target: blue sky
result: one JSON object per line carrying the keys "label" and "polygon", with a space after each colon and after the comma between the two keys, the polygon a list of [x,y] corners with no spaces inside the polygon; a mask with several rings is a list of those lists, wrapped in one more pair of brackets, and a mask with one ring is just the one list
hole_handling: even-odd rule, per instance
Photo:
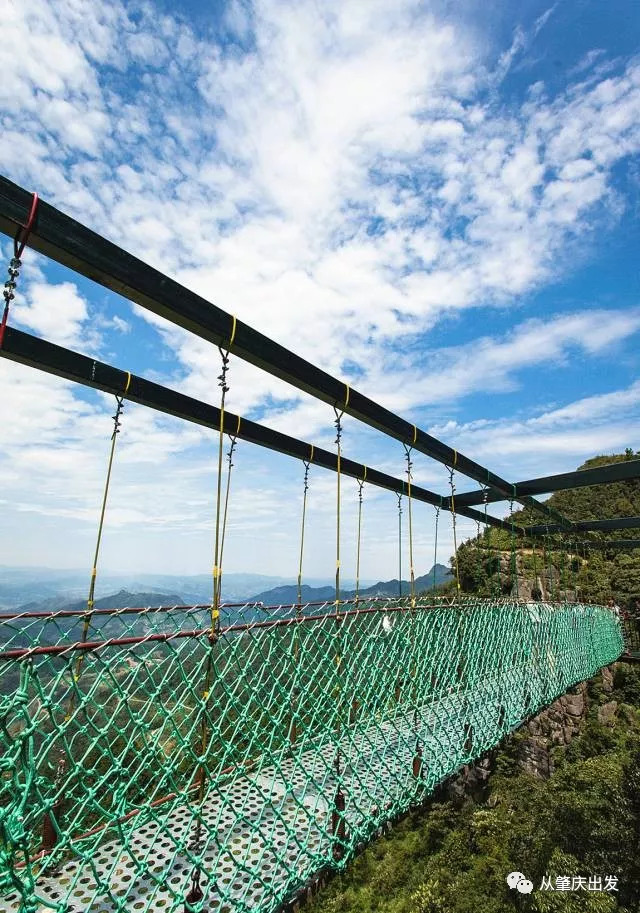
{"label": "blue sky", "polygon": [[[0,87],[2,172],[238,316],[511,480],[572,469],[596,453],[640,448],[638,379],[640,196],[640,10],[634,1],[427,3],[412,0],[186,3],[135,4],[26,0],[8,3],[5,44],[21,48],[21,65],[7,69]],[[0,361],[3,563],[81,567],[90,561],[111,426],[110,399]],[[126,409],[104,544],[104,569],[204,573],[211,567],[215,480],[215,435],[129,405]],[[218,350],[28,251],[11,321],[15,325],[215,403]],[[295,575],[303,467],[283,457],[238,446],[225,570]],[[331,409],[232,358],[229,408],[321,445],[333,445]],[[391,577],[397,571],[395,497],[366,488],[363,577]],[[313,577],[332,576],[335,478],[316,469],[311,478],[307,572]],[[402,446],[346,420],[344,454],[399,475],[404,467]],[[415,508],[416,573],[428,571],[433,559],[433,509]],[[356,485],[344,488],[343,572],[354,576]],[[444,491],[446,469],[417,454],[414,479]],[[449,520],[440,528],[440,561],[452,552]],[[461,520],[461,535],[474,533],[474,524]]]}

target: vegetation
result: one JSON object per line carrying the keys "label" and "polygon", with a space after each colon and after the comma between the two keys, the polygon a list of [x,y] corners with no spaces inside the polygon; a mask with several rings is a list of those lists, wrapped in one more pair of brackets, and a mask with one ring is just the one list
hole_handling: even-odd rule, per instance
{"label": "vegetation", "polygon": [[[501,913],[515,910],[524,913],[608,913],[636,913],[640,908],[640,668],[617,664],[613,692],[605,695],[599,675],[588,684],[590,709],[581,734],[566,747],[552,749],[554,773],[545,780],[523,770],[518,762],[524,732],[515,733],[499,748],[494,770],[482,795],[456,800],[435,797],[428,807],[409,815],[387,836],[376,841],[322,892],[310,909],[314,913]],[[462,592],[487,596],[511,593],[522,587],[522,595],[599,602],[612,598],[626,609],[640,599],[640,551],[585,550],[581,540],[568,542],[558,535],[539,540],[516,540],[506,531],[480,528],[478,537],[459,546],[456,557]],[[545,503],[571,520],[640,515],[640,480],[559,492]],[[539,890],[545,874],[554,885],[557,876],[618,876],[618,892]],[[509,889],[505,878],[511,871],[524,871],[535,887],[528,896]],[[637,457],[628,449],[625,454],[595,457],[579,468],[586,468]],[[530,526],[540,522],[540,515],[526,508],[512,513],[513,523]],[[617,701],[617,714],[608,724],[598,721],[598,708],[611,700]],[[611,540],[630,537],[628,530],[590,533],[588,538]],[[454,591],[453,581],[440,590]]]}
{"label": "vegetation", "polygon": [[[456,554],[462,592],[486,595],[510,593],[516,589],[516,581],[528,596],[532,586],[539,591],[539,595],[550,598],[578,598],[586,602],[601,602],[613,598],[621,607],[630,608],[640,597],[640,550],[630,551],[622,549],[585,549],[586,539],[613,541],[633,537],[633,530],[616,530],[578,534],[575,538],[557,535],[525,540],[512,538],[507,530],[481,529],[479,536],[461,545]],[[640,515],[640,479],[557,492],[546,501],[547,505],[570,520],[601,519],[612,517]],[[639,456],[629,449],[623,454],[599,456],[586,461],[579,469],[584,469],[634,458]],[[541,523],[540,515],[526,507],[510,514],[514,524],[527,526]]]}
{"label": "vegetation", "polygon": [[[535,913],[570,911],[636,913],[640,906],[640,668],[617,665],[613,693],[604,695],[599,675],[588,684],[590,707],[582,732],[566,747],[554,749],[555,772],[546,781],[521,770],[517,760],[523,733],[512,734],[497,755],[496,768],[482,797],[432,802],[428,808],[407,817],[387,836],[375,841],[342,875],[336,876],[311,907],[310,913],[503,913],[514,910]],[[546,874],[554,885],[556,877],[592,876],[618,876],[617,892],[575,890],[565,893],[539,889]],[[505,877],[512,871],[524,872],[535,886],[530,896],[509,889]],[[598,722],[598,709],[611,699],[618,701],[617,714],[609,724]]]}

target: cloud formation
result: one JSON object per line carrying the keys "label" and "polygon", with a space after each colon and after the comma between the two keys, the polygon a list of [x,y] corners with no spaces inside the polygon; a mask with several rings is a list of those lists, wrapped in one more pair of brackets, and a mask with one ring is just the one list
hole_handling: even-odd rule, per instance
{"label": "cloud formation", "polygon": [[[596,48],[583,54],[554,93],[539,79],[519,95],[503,91],[510,74],[531,45],[554,26],[555,7],[543,8],[530,24],[515,23],[512,42],[505,48],[466,19],[446,17],[437,5],[408,0],[360,3],[265,0],[227,2],[217,32],[199,30],[179,16],[116,2],[9,0],[4,23],[5,43],[20,48],[24,64],[6,69],[0,90],[2,171],[229,311],[388,406],[441,428],[442,436],[509,477],[557,470],[627,437],[609,415],[634,387],[589,397],[600,419],[569,430],[568,417],[588,414],[588,406],[564,403],[565,418],[554,420],[538,407],[529,423],[513,418],[438,422],[443,409],[455,414],[478,393],[517,390],[523,370],[538,366],[560,368],[578,357],[596,366],[631,340],[640,323],[638,309],[588,300],[567,312],[549,297],[544,314],[532,316],[526,302],[587,263],[602,235],[628,215],[618,173],[640,148],[640,63]],[[145,358],[146,373],[210,402],[217,398],[218,355],[214,348],[136,307],[124,314],[112,314],[113,297],[93,293],[39,261],[25,267],[12,321],[28,330],[103,358],[127,344],[128,358]],[[100,479],[90,460],[98,442],[92,429],[104,403],[58,382],[29,380],[16,366],[0,364],[21,409],[4,457],[21,510],[87,521]],[[136,423],[121,450],[126,497],[115,505],[111,521],[130,532],[151,526],[194,531],[209,522],[203,485],[213,445],[201,432],[131,409]],[[234,358],[229,407],[289,432],[331,444],[331,410]],[[267,514],[285,491],[285,468],[276,482],[261,475],[255,455],[245,495],[255,528],[271,529]],[[352,455],[393,465],[392,450],[368,431],[352,431]],[[184,487],[168,496],[149,479],[149,461]],[[436,482],[441,469],[425,460],[415,470]],[[45,478],[53,474],[61,485],[51,501]],[[185,458],[202,471],[181,473]],[[537,434],[525,454],[520,442]]]}

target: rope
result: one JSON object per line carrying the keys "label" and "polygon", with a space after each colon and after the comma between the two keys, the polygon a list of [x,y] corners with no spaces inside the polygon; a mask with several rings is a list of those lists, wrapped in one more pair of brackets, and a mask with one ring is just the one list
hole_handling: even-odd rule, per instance
{"label": "rope", "polygon": [[[481,587],[483,580],[483,572],[484,568],[483,559],[480,543],[481,534],[480,531],[480,520],[475,520],[477,532],[476,539],[476,565],[478,577],[477,587]],[[476,593],[480,590],[476,589]]]}
{"label": "rope", "polygon": [[[409,549],[410,575],[410,592],[412,609],[415,606],[415,579],[413,555],[412,516],[412,497],[411,493],[412,471],[411,452],[413,445],[409,447],[403,443],[407,464],[406,472],[407,476],[408,502]],[[415,443],[417,432],[416,426],[414,424],[414,443]]]}
{"label": "rope", "polygon": [[544,558],[545,568],[547,569],[549,581],[548,592],[549,597],[553,600],[554,598],[554,577],[553,556],[551,553],[551,560],[549,560],[549,539],[548,528],[543,540],[544,546]]}
{"label": "rope", "polygon": [[515,538],[515,530],[513,520],[513,506],[514,500],[510,498],[510,516],[511,538],[510,546],[511,554],[511,571],[513,583],[512,585],[515,585],[515,592],[517,599],[519,596],[519,588]]}
{"label": "rope", "polygon": [[454,450],[454,460],[453,465],[449,470],[449,476],[451,492],[450,502],[451,504],[452,524],[454,548],[454,557],[456,590],[458,597],[461,591],[459,571],[457,544],[456,522],[455,501],[455,493],[454,474],[457,463],[457,450]]}
{"label": "rope", "polygon": [[356,604],[359,600],[360,566],[361,540],[362,511],[363,501],[363,487],[366,480],[367,471],[367,467],[365,466],[362,480],[357,479],[358,491],[358,514],[357,537],[356,572],[356,581],[355,596]]}
{"label": "rope", "polygon": [[299,564],[297,582],[297,601],[298,607],[301,607],[302,596],[301,593],[304,543],[307,499],[309,472],[311,460],[313,460],[314,446],[311,445],[310,455],[308,460],[302,461],[305,468],[304,474],[303,491],[303,505],[301,523],[300,550],[299,557]]}
{"label": "rope", "polygon": [[228,465],[224,509],[220,549],[219,564],[220,568],[219,581],[221,587],[224,546],[226,535],[229,497],[230,490],[231,474],[233,466],[233,455],[236,447],[241,421],[239,416],[238,419],[237,432],[233,435],[229,435],[230,441],[230,447],[228,453]]}
{"label": "rope", "polygon": [[[603,606],[537,605],[535,623],[514,598],[484,600],[475,596],[418,598],[414,611],[394,597],[343,609],[338,632],[332,611],[296,618],[294,604],[266,617],[252,605],[232,609],[215,645],[209,642],[201,608],[147,609],[133,615],[121,610],[94,614],[103,645],[91,651],[80,683],[72,682],[78,630],[62,611],[33,619],[24,614],[3,623],[3,652],[21,646],[40,652],[45,644],[58,644],[66,657],[38,652],[17,661],[2,659],[8,671],[0,708],[0,796],[0,885],[14,895],[7,909],[36,912],[37,894],[56,895],[57,911],[86,909],[87,883],[92,905],[112,908],[112,913],[167,911],[229,909],[230,913],[279,907],[324,867],[341,870],[376,829],[425,801],[439,783],[499,743],[507,731],[602,666],[617,660],[624,647],[618,619]],[[59,840],[53,849],[42,846],[41,822],[52,813],[62,790],[70,812],[55,824]],[[407,633],[414,624],[415,691],[404,688],[396,705],[392,698],[393,687],[408,671]],[[291,689],[299,686],[298,739],[293,748],[288,739]],[[59,699],[76,688],[83,710],[64,723]],[[63,785],[54,787],[49,771],[58,748],[68,761]],[[215,656],[208,708],[199,692],[207,656]],[[210,736],[205,757],[198,748],[201,714],[209,713]],[[300,637],[299,663],[293,674],[289,652],[293,629]],[[353,695],[363,696],[356,717],[346,724]],[[206,770],[204,805],[193,773]],[[115,629],[131,641],[125,648],[109,640]],[[334,652],[345,639],[337,682]],[[188,842],[198,821],[199,843]]]}
{"label": "rope", "polygon": [[563,539],[561,540],[560,551],[561,566],[560,569],[560,583],[564,597],[563,596],[565,603],[567,600],[567,586],[566,563],[566,547]]}
{"label": "rope", "polygon": [[[221,529],[222,493],[222,472],[224,441],[224,426],[226,395],[229,390],[227,379],[229,360],[229,351],[218,347],[221,359],[221,372],[217,379],[221,391],[220,402],[220,414],[218,434],[218,448],[213,581],[213,590],[208,637],[209,645],[207,656],[204,687],[201,698],[200,717],[200,742],[199,751],[196,756],[197,802],[199,813],[196,818],[195,830],[191,846],[194,851],[200,851],[202,835],[202,813],[206,791],[205,787],[206,767],[205,759],[209,741],[209,717],[207,706],[212,687],[213,677],[213,648],[217,642],[219,631],[220,605],[221,598],[222,556],[226,526],[227,508],[233,453],[235,442],[240,425],[239,418],[236,434],[232,439],[228,457],[229,464],[223,521]],[[191,888],[185,896],[184,913],[190,913],[203,897],[203,892],[200,885],[201,869],[200,863],[195,863],[191,873]],[[236,320],[234,316],[229,346],[235,337]]]}
{"label": "rope", "polygon": [[15,297],[15,292],[21,268],[21,259],[35,222],[38,208],[38,194],[33,192],[29,214],[25,225],[18,225],[14,240],[14,254],[10,261],[8,269],[8,278],[5,282],[3,291],[4,303],[3,315],[0,324],[0,349],[2,349],[11,303]]}
{"label": "rope", "polygon": [[[536,542],[535,537],[532,540],[533,561],[534,579],[534,587],[537,591],[538,587],[538,574],[537,559]],[[541,583],[540,593],[542,598],[544,598],[544,594],[542,591],[542,580]]]}
{"label": "rope", "polygon": [[[98,528],[87,601],[87,612],[84,617],[82,632],[82,640],[86,641],[93,611],[98,562],[104,524],[117,438],[120,431],[124,399],[128,393],[131,381],[131,373],[127,371],[127,379],[124,392],[121,396],[116,396],[116,411],[113,417],[114,424],[111,441],[106,477],[101,506]],[[76,679],[79,675],[84,657],[80,654],[76,670]]]}
{"label": "rope", "polygon": [[[117,437],[120,431],[124,399],[128,393],[131,380],[131,373],[127,371],[127,380],[123,394],[116,397],[116,411],[113,417],[114,422],[106,476],[102,499],[87,602],[82,625],[81,641],[86,642],[94,610],[94,601],[98,562],[115,452]],[[57,844],[60,833],[59,829],[61,820],[65,810],[65,797],[60,795],[52,806],[50,814],[44,816],[43,821],[42,844],[47,849],[51,849]],[[78,653],[72,674],[73,687],[68,700],[65,715],[65,724],[72,719],[79,694],[78,686],[85,657],[85,653]],[[57,795],[67,771],[66,755],[59,750],[54,779],[54,790]]]}
{"label": "rope", "polygon": [[[344,651],[344,625],[341,621],[340,610],[340,534],[341,512],[341,456],[342,418],[349,402],[350,387],[347,383],[343,410],[339,410],[334,404],[337,451],[336,532],[335,622],[337,627],[334,652],[336,683],[336,723],[339,736],[342,731],[342,718],[344,701],[342,679],[342,666]],[[346,798],[342,789],[341,760],[340,742],[337,743],[334,761],[336,788],[331,819],[331,832],[333,837],[332,854],[335,861],[341,860],[344,854],[344,844],[346,840],[346,822],[345,818]]]}
{"label": "rope", "polygon": [[[305,532],[306,511],[309,473],[310,465],[314,455],[314,445],[311,444],[309,458],[303,462],[305,468],[303,490],[303,507],[302,511],[300,545],[299,565],[297,583],[297,594],[296,615],[297,619],[302,619],[302,595],[301,591],[302,583],[303,559]],[[297,739],[297,717],[299,698],[299,689],[296,681],[292,686],[291,709],[291,717],[289,727],[289,741],[293,746]],[[294,675],[297,676],[300,660],[300,636],[297,624],[293,633],[293,645]]]}
{"label": "rope", "polygon": [[434,550],[433,575],[433,581],[432,588],[434,592],[436,588],[436,569],[437,561],[438,539],[438,529],[440,510],[440,506],[436,506],[435,525]]}
{"label": "rope", "polygon": [[[226,394],[229,390],[227,383],[227,377],[229,361],[229,349],[225,351],[219,346],[222,366],[221,373],[218,377],[218,384],[221,390],[219,429],[218,460],[216,503],[215,532],[213,579],[213,595],[211,611],[211,638],[214,639],[219,622],[219,613],[221,590],[221,579],[222,569],[220,565],[220,525],[222,482],[222,471],[224,440],[224,423]],[[232,341],[235,334],[235,317],[232,332]]]}
{"label": "rope", "polygon": [[[495,566],[495,562],[491,540],[491,533],[488,528],[488,498],[489,488],[485,485],[483,489],[484,517],[484,532],[485,540],[488,544],[489,560],[489,590],[492,595],[496,595]],[[498,554],[498,575],[499,573],[499,552]]]}
{"label": "rope", "polygon": [[343,410],[339,410],[336,404],[334,407],[335,417],[336,437],[335,442],[337,446],[337,484],[336,495],[337,499],[336,514],[336,571],[335,582],[336,594],[335,598],[336,610],[339,611],[340,597],[340,535],[341,513],[341,449],[342,427],[342,418],[348,405],[350,389],[347,383]]}
{"label": "rope", "polygon": [[397,500],[398,512],[398,577],[399,597],[402,597],[402,527],[401,523],[402,513],[402,493],[396,493]]}

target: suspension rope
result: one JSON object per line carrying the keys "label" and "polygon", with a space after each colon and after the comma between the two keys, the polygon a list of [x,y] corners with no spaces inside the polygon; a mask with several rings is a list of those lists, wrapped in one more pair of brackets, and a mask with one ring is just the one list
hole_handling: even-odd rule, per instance
{"label": "suspension rope", "polygon": [[300,611],[301,605],[301,590],[302,582],[303,560],[307,499],[309,474],[310,465],[313,459],[314,451],[314,446],[312,443],[308,460],[304,460],[303,502],[301,524],[299,563],[297,582],[297,601],[298,611]]}
{"label": "suspension rope", "polygon": [[[210,617],[209,646],[200,714],[200,743],[196,771],[198,789],[197,794],[197,806],[199,810],[196,819],[195,831],[191,846],[196,851],[200,850],[202,834],[202,815],[206,791],[205,786],[206,767],[205,760],[209,739],[209,714],[207,708],[213,677],[213,648],[217,641],[219,630],[222,566],[222,551],[226,521],[226,498],[224,512],[223,527],[221,531],[222,495],[222,471],[224,444],[224,426],[226,395],[229,390],[227,382],[227,375],[229,367],[229,349],[234,340],[236,328],[236,318],[234,317],[228,349],[218,347],[221,359],[221,372],[217,379],[221,391],[220,402],[220,414],[218,434],[218,448],[216,498],[213,582],[213,591]],[[184,909],[185,913],[190,913],[203,898],[204,894],[200,885],[201,869],[201,860],[194,865],[191,875],[191,888],[185,896]],[[234,442],[232,437],[232,444],[228,455],[229,471],[227,478],[227,498],[229,490]],[[235,437],[239,431],[239,422]]]}
{"label": "suspension rope", "polygon": [[480,540],[481,539],[480,524],[481,520],[475,520],[477,533],[476,538],[476,565],[478,576],[478,587],[481,587],[484,575],[484,570],[483,553]]}
{"label": "suspension rope", "polygon": [[363,489],[367,473],[367,467],[365,466],[362,480],[357,479],[358,491],[358,514],[357,537],[356,572],[356,581],[355,596],[356,604],[359,600],[360,566],[361,542],[362,509],[363,505]]}
{"label": "suspension rope", "polygon": [[[512,581],[512,588],[515,584],[515,592],[516,598],[519,598],[519,590],[518,573],[516,553],[515,536],[515,529],[513,519],[513,508],[514,500],[512,497],[509,502],[510,508],[510,525],[511,529],[510,540],[510,548],[511,554],[510,558]],[[515,485],[514,487],[514,495],[515,493]]]}
{"label": "suspension rope", "polygon": [[548,588],[548,595],[551,599],[552,602],[555,594],[554,579],[553,555],[549,547],[549,540],[548,525],[547,527],[543,541],[544,545],[544,559],[545,567],[547,570],[549,583]]}
{"label": "suspension rope", "polygon": [[[493,547],[491,541],[491,533],[488,529],[488,501],[489,487],[485,485],[482,490],[483,494],[484,514],[484,537],[487,544],[489,572],[489,590],[492,595],[496,596],[495,568],[495,564],[493,552]],[[498,569],[499,567],[499,557],[498,559]]]}
{"label": "suspension rope", "polygon": [[561,568],[560,569],[560,583],[564,596],[562,601],[567,602],[567,586],[566,563],[566,549],[565,540],[561,540],[560,551]]}
{"label": "suspension rope", "polygon": [[[219,429],[218,462],[216,505],[213,579],[213,594],[211,610],[211,626],[210,639],[215,639],[219,624],[221,585],[220,546],[221,526],[220,522],[221,518],[222,470],[224,442],[224,423],[226,395],[229,390],[227,383],[227,377],[229,361],[229,349],[225,350],[218,346],[221,358],[221,373],[218,377],[218,384],[221,390]],[[235,333],[236,322],[234,317],[230,345],[232,344]]]}
{"label": "suspension rope", "polygon": [[3,291],[4,303],[3,315],[0,324],[0,349],[2,349],[4,337],[8,319],[11,302],[15,299],[15,292],[22,263],[21,259],[36,219],[38,207],[38,194],[33,192],[29,214],[25,225],[18,225],[13,244],[14,253],[8,268],[8,278],[5,282]]}
{"label": "suspension rope", "polygon": [[332,834],[335,839],[332,850],[334,859],[340,860],[344,854],[344,843],[346,839],[346,822],[345,818],[346,798],[342,790],[340,739],[342,728],[342,718],[344,698],[342,691],[342,659],[344,651],[344,624],[340,616],[340,542],[341,520],[341,455],[342,419],[349,402],[350,389],[347,383],[343,408],[339,410],[337,402],[334,406],[336,434],[337,456],[336,527],[336,548],[335,607],[336,625],[335,650],[337,705],[336,719],[338,732],[334,762],[336,785],[331,821]]}
{"label": "suspension rope", "polygon": [[[534,577],[534,587],[537,592],[538,589],[538,572],[537,561],[536,540],[534,536],[532,539],[533,565]],[[542,580],[540,580],[540,594],[541,598],[544,598],[544,595],[542,591]]]}
{"label": "suspension rope", "polygon": [[441,507],[436,505],[435,510],[436,511],[435,518],[435,526],[434,549],[433,576],[433,581],[432,588],[435,593],[436,587],[436,567],[437,561],[438,539],[438,530],[439,518]]}
{"label": "suspension rope", "polygon": [[402,597],[402,526],[401,522],[402,514],[402,493],[396,493],[398,512],[398,580],[399,596]]}
{"label": "suspension rope", "polygon": [[452,468],[448,468],[451,492],[451,497],[450,497],[452,520],[454,551],[455,578],[457,595],[459,596],[461,591],[459,570],[457,546],[456,520],[455,503],[455,490],[454,475],[457,462],[457,450],[454,450],[454,460]]}
{"label": "suspension rope", "polygon": [[230,446],[227,457],[228,463],[225,498],[220,549],[220,559],[219,557],[220,571],[219,580],[221,585],[224,546],[226,535],[228,508],[231,477],[231,473],[233,466],[233,455],[235,450],[240,429],[241,420],[238,416],[237,430],[233,435],[229,435],[230,442]]}
{"label": "suspension rope", "polygon": [[412,497],[411,493],[412,469],[411,452],[416,441],[417,435],[417,428],[414,424],[414,432],[412,445],[408,446],[403,442],[407,465],[406,471],[407,475],[408,507],[409,547],[410,581],[410,586],[411,606],[415,609],[415,579],[413,553],[412,514]]}
{"label": "suspension rope", "polygon": [[[296,617],[301,620],[302,614],[302,579],[307,497],[309,486],[309,470],[314,454],[314,445],[310,444],[309,458],[303,461],[304,469],[303,494],[303,501],[301,525],[299,564],[297,582],[297,594]],[[293,631],[293,652],[294,682],[292,686],[292,694],[290,704],[289,742],[293,746],[297,740],[297,716],[300,690],[297,683],[300,655],[300,625],[296,624]]]}
{"label": "suspension rope", "polygon": [[[113,464],[117,437],[120,431],[124,399],[128,393],[131,381],[131,373],[127,371],[127,379],[124,392],[121,396],[116,396],[116,411],[113,417],[114,426],[111,438],[111,444],[106,477],[102,501],[92,568],[87,603],[87,613],[85,614],[82,633],[82,640],[86,641],[90,622],[94,607],[94,600],[98,561],[101,543]],[[77,676],[84,657],[80,656],[78,660],[79,665],[76,674]]]}
{"label": "suspension rope", "polygon": [[[93,617],[95,590],[98,562],[115,452],[117,437],[120,431],[124,399],[128,393],[131,381],[131,373],[127,371],[127,380],[123,394],[116,396],[116,411],[112,418],[114,422],[100,513],[86,608],[83,618],[81,641],[86,643],[90,625]],[[52,808],[50,814],[45,814],[43,824],[42,844],[45,849],[52,849],[58,841],[59,835],[58,827],[64,811],[64,797],[60,795]],[[77,656],[72,674],[74,686],[70,694],[65,715],[65,722],[69,722],[74,714],[78,692],[77,687],[86,653],[80,652]],[[56,794],[67,771],[66,756],[62,748],[59,754],[54,781],[54,790]]]}
{"label": "suspension rope", "polygon": [[336,517],[336,574],[335,579],[336,595],[335,599],[336,611],[339,611],[340,595],[340,535],[341,513],[341,450],[342,428],[342,419],[349,402],[350,388],[347,383],[344,388],[346,388],[344,406],[340,411],[337,404],[333,406],[336,417],[334,422],[336,429],[337,460]]}

